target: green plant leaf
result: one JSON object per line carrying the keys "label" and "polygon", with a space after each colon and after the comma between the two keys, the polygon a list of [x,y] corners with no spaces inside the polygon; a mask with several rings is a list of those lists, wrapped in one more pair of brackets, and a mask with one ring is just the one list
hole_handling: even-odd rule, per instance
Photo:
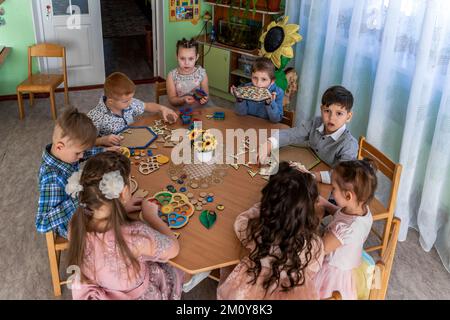
{"label": "green plant leaf", "polygon": [[288,84],[287,80],[286,75],[283,69],[278,69],[275,73],[275,82],[277,86],[285,91],[287,90]]}
{"label": "green plant leaf", "polygon": [[214,211],[204,210],[200,215],[199,219],[203,226],[204,226],[208,229],[209,229],[215,224],[217,217],[216,213]]}

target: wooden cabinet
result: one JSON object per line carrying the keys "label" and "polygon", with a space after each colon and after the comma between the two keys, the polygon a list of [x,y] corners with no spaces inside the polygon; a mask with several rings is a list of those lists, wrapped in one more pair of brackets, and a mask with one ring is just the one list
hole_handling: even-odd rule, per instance
{"label": "wooden cabinet", "polygon": [[204,58],[204,67],[208,75],[209,83],[209,87],[214,88],[220,90],[224,92],[228,92],[230,84],[229,82],[230,76],[230,51],[214,47],[208,48],[209,52],[207,54]]}
{"label": "wooden cabinet", "polygon": [[[210,34],[205,33],[195,39],[202,45],[201,51],[203,58],[203,65],[208,74],[210,91],[213,94],[234,102],[235,98],[228,92],[231,85],[237,86],[245,82],[251,81],[251,76],[242,69],[239,61],[246,57],[250,59],[258,57],[259,49],[247,50],[229,45],[217,41],[211,42]],[[253,22],[259,23],[264,28],[273,20],[284,13],[283,11],[273,12],[260,9],[266,2],[258,0],[257,9],[253,15],[252,10],[245,16],[245,9],[234,6],[231,12],[231,16],[234,16],[244,20],[254,20]],[[211,22],[216,30],[222,21],[228,21],[230,18],[230,6],[221,2],[205,1],[212,6],[212,17]],[[259,34],[253,35],[259,39]],[[216,40],[218,35],[216,31]]]}

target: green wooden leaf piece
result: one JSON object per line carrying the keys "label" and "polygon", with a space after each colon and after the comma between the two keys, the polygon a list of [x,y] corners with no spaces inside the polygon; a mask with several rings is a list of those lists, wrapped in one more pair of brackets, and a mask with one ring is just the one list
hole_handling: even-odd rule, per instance
{"label": "green wooden leaf piece", "polygon": [[213,211],[205,210],[201,212],[199,219],[203,226],[204,226],[208,229],[209,229],[213,226],[216,221],[217,216],[215,212]]}

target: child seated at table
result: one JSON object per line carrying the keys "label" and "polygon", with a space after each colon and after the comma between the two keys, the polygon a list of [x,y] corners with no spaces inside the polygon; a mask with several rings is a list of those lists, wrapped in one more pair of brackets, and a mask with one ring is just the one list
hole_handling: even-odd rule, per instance
{"label": "child seated at table", "polygon": [[194,39],[188,40],[184,39],[177,41],[176,48],[176,52],[178,67],[172,70],[168,73],[166,85],[167,92],[170,104],[177,107],[182,106],[190,106],[194,107],[199,105],[203,106],[207,104],[209,100],[208,76],[204,68],[196,64],[199,58],[199,45]]}
{"label": "child seated at table", "polygon": [[[251,79],[252,81],[243,86],[252,86],[260,88],[267,88],[271,94],[271,99],[259,102],[237,98],[235,106],[235,112],[240,115],[250,115],[270,120],[272,122],[277,123],[281,121],[283,116],[283,103],[284,91],[275,84],[275,68],[270,59],[263,57],[259,57],[252,66],[252,72]],[[232,94],[236,96],[236,87],[232,86],[230,90]]]}
{"label": "child seated at table", "polygon": [[[374,196],[377,184],[376,170],[372,161],[367,159],[341,162],[333,169],[331,178],[333,189],[332,193],[337,205],[336,206],[322,198],[320,200],[322,206],[333,216],[331,221],[328,225],[322,239],[326,256],[322,267],[315,280],[321,298],[330,297],[333,291],[339,291],[343,299],[357,299],[357,293],[366,290],[357,287],[358,282],[356,271],[360,266],[363,260],[363,246],[371,230],[373,219],[368,205]],[[359,285],[367,285],[363,282]]]}
{"label": "child seated at table", "polygon": [[38,232],[45,233],[52,230],[58,235],[67,239],[67,230],[69,222],[79,203],[70,197],[65,191],[68,178],[79,169],[80,162],[94,155],[103,151],[103,148],[93,147],[97,136],[97,131],[91,120],[83,113],[78,112],[74,107],[65,111],[58,119],[54,128],[52,138],[52,143],[46,146],[42,155],[42,162],[39,171],[39,198],[37,214],[35,220],[35,224]]}
{"label": "child seated at table", "polygon": [[174,111],[164,106],[151,102],[144,102],[134,97],[136,86],[125,74],[116,71],[106,78],[104,86],[104,92],[97,106],[91,110],[87,114],[92,120],[98,131],[99,136],[96,141],[96,145],[111,146],[120,145],[121,138],[118,133],[134,122],[136,117],[143,114],[145,110],[152,113],[159,112],[165,122],[173,123],[177,120],[178,116]]}
{"label": "child seated at table", "polygon": [[[174,234],[158,215],[158,206],[147,200],[140,199],[141,203],[132,199],[130,189],[130,160],[123,155],[113,152],[106,152],[89,159],[81,172],[76,172],[68,188],[71,194],[78,197],[80,204],[70,223],[69,235],[70,245],[68,254],[69,264],[80,267],[80,272],[72,286],[73,299],[83,299],[119,300],[126,299],[157,300],[180,299],[184,274],[183,272],[167,264],[168,260],[174,258],[179,253],[179,244]],[[131,213],[143,209],[139,214]],[[126,206],[132,208],[127,211]]]}
{"label": "child seated at table", "polygon": [[[323,161],[327,164],[332,167],[336,165],[341,161],[352,160],[356,159],[358,151],[358,142],[346,127],[346,124],[352,120],[353,94],[342,86],[333,86],[326,90],[322,97],[321,112],[321,116],[309,121],[302,121],[297,127],[279,130],[279,137],[272,136],[261,147],[260,162],[264,163],[267,156],[271,154],[271,151],[288,145],[297,145],[305,147],[310,147],[319,157]],[[330,171],[322,171],[314,173],[318,182],[330,184]]]}
{"label": "child seated at table", "polygon": [[282,162],[276,175],[271,176],[269,183],[263,188],[261,202],[239,215],[235,221],[234,228],[237,236],[244,246],[249,252],[226,278],[225,270],[221,268],[221,277],[217,293],[218,299],[273,299],[296,299],[318,299],[318,293],[314,285],[313,278],[320,268],[323,260],[323,245],[318,233],[319,219],[317,214],[318,194],[317,184],[310,174],[301,172],[292,167],[287,162]]}

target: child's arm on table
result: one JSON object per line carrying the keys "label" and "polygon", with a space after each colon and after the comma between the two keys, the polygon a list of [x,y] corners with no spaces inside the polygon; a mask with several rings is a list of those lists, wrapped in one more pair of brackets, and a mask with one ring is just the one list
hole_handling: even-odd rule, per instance
{"label": "child's arm on table", "polygon": [[151,102],[148,102],[144,104],[144,110],[148,112],[155,113],[159,112],[165,122],[172,123],[176,122],[178,116],[174,111],[169,108],[162,105]]}
{"label": "child's arm on table", "polygon": [[278,94],[276,91],[272,92],[272,98],[269,104],[266,104],[265,107],[269,117],[269,120],[274,123],[277,123],[281,121],[283,116],[283,98],[284,94],[281,90]]}
{"label": "child's arm on table", "polygon": [[179,244],[177,239],[173,232],[167,225],[158,215],[158,206],[150,201],[144,200],[142,203],[142,216],[143,220],[150,225],[153,229],[166,236],[172,240],[172,244],[167,250],[164,255],[167,259],[171,259],[177,256],[179,252]]}
{"label": "child's arm on table", "polygon": [[193,96],[186,96],[178,97],[176,91],[175,85],[171,75],[169,74],[167,78],[166,85],[167,93],[169,100],[170,104],[174,106],[182,106],[185,104],[193,105],[196,101]]}
{"label": "child's arm on table", "polygon": [[199,103],[202,105],[206,104],[209,100],[209,91],[208,78],[206,72],[205,75],[200,85],[201,89],[208,95],[206,96],[201,99],[200,99]]}
{"label": "child's arm on table", "polygon": [[111,134],[106,136],[98,137],[95,144],[97,146],[105,146],[107,147],[116,146],[120,145],[120,141],[124,138],[118,135]]}

